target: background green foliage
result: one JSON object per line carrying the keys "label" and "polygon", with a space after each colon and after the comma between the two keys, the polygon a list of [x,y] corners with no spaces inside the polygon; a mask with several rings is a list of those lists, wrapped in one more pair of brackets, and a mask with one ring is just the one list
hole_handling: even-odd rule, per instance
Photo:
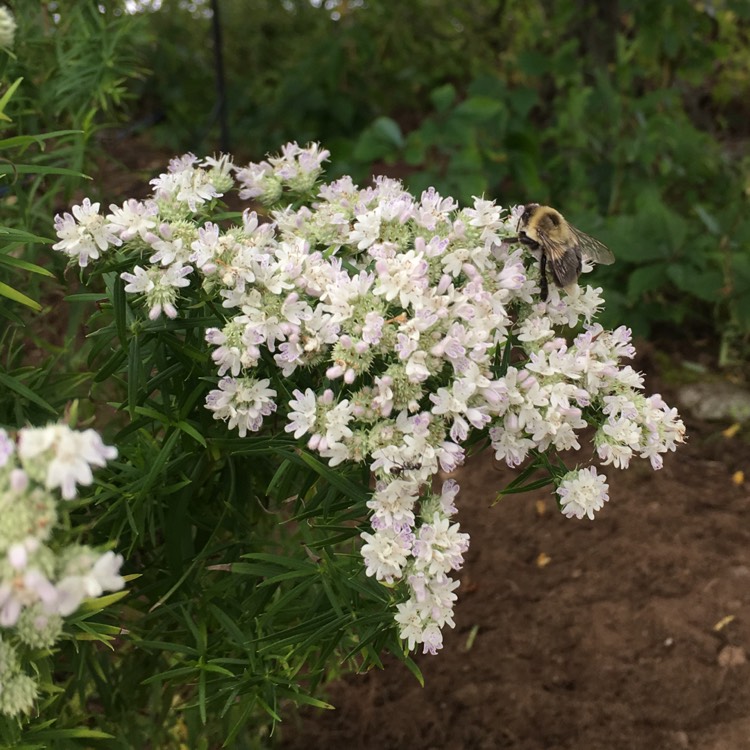
{"label": "background green foliage", "polygon": [[[49,252],[53,215],[67,207],[88,181],[83,172],[91,171],[103,148],[96,134],[123,115],[122,105],[130,96],[128,86],[145,72],[137,57],[142,53],[139,17],[101,13],[94,3],[68,3],[62,15],[58,3],[17,3],[13,9],[17,26],[13,53],[0,52],[0,80],[3,86],[0,125],[0,206],[2,210],[0,242],[0,424],[11,426],[42,423],[60,412],[85,377],[71,357],[83,310],[63,308],[61,287],[54,280],[63,277],[64,260]],[[30,309],[43,313],[36,318],[24,314]]]}
{"label": "background green foliage", "polygon": [[[432,185],[465,201],[481,192],[504,202],[546,201],[560,208],[572,221],[610,244],[619,262],[609,269],[597,269],[596,280],[607,286],[608,322],[626,321],[642,334],[677,326],[703,335],[713,327],[726,345],[739,346],[750,328],[750,220],[747,197],[750,162],[744,152],[750,112],[750,4],[742,0],[643,2],[636,0],[562,1],[520,0],[424,0],[311,3],[307,0],[254,2],[251,14],[242,0],[220,0],[234,151],[256,158],[286,139],[322,141],[333,153],[337,170],[364,179],[370,171],[386,171],[404,178],[414,191]],[[154,51],[154,70],[144,92],[143,106],[165,120],[155,133],[168,148],[210,150],[216,143],[210,20],[205,2],[192,12],[177,0],[168,0],[149,19],[159,41]]]}

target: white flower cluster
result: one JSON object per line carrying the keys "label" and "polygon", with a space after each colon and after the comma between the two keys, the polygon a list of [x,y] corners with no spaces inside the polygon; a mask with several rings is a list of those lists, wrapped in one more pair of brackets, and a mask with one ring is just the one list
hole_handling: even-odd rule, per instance
{"label": "white flower cluster", "polygon": [[[27,428],[19,430],[16,441],[0,427],[0,629],[11,630],[19,641],[34,649],[51,647],[62,633],[62,618],[76,611],[84,599],[121,589],[125,583],[119,573],[123,558],[110,551],[100,554],[87,547],[74,544],[57,550],[49,545],[54,529],[59,523],[58,501],[50,490],[59,489],[65,499],[75,498],[77,485],[89,485],[92,481],[91,467],[102,466],[116,455],[116,449],[104,445],[98,434],[92,430],[77,432],[58,423],[42,428]],[[11,643],[0,639],[0,713],[12,715],[29,710],[36,695],[36,682],[20,671],[18,657]]]}
{"label": "white flower cluster", "polygon": [[17,25],[14,16],[5,5],[0,6],[0,48],[7,50],[12,50],[14,44]]}
{"label": "white flower cluster", "polygon": [[38,685],[35,679],[24,673],[17,651],[10,643],[6,643],[0,637],[0,714],[11,717],[31,712],[38,693]]}
{"label": "white flower cluster", "polygon": [[[466,209],[429,188],[416,200],[398,181],[379,177],[371,188],[359,189],[348,176],[318,188],[307,202],[328,151],[288,144],[281,156],[234,170],[241,196],[276,206],[268,223],[246,209],[241,225],[223,228],[210,220],[210,201],[226,190],[230,166],[227,160],[197,162],[192,155],[173,162],[151,199],[110,207],[110,214],[94,217],[89,203],[58,219],[59,248],[84,264],[104,250],[102,240],[134,264],[147,254],[150,264],[122,274],[128,292],[144,295],[150,318],[177,315],[178,290],[188,287],[221,300],[226,320],[205,333],[220,380],[205,406],[242,436],[260,429],[266,416],[279,409],[287,420],[284,428],[333,465],[367,461],[376,481],[369,504],[371,529],[362,533],[366,573],[407,593],[395,616],[410,650],[420,644],[432,654],[442,645],[441,627],[451,625],[456,583],[450,574],[460,567],[469,539],[452,520],[458,486],[449,480],[436,495],[432,482],[439,470],[450,472],[464,462],[464,442],[474,433],[487,431],[497,457],[516,467],[531,453],[579,448],[579,432],[590,423],[597,426],[595,445],[602,462],[624,469],[635,452],[659,467],[662,454],[683,440],[684,426],[659,398],[641,396],[642,378],[620,360],[634,355],[627,328],[609,332],[590,322],[602,303],[600,289],[578,288],[571,295],[551,286],[548,301],[540,301],[538,257],[512,241],[522,207],[507,210],[479,197]],[[556,478],[565,515],[590,516],[606,501],[606,486],[593,468],[585,474]],[[291,379],[292,401],[277,403],[278,385]],[[584,330],[569,343],[560,332],[578,326]]]}

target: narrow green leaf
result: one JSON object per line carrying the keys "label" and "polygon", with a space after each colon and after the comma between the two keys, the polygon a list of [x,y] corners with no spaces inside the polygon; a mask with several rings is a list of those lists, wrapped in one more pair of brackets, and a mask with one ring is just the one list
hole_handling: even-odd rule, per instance
{"label": "narrow green leaf", "polygon": [[206,663],[199,665],[200,669],[206,672],[220,674],[227,677],[232,678],[236,677],[235,673],[225,668],[213,663]]}
{"label": "narrow green leaf", "polygon": [[257,700],[267,713],[276,721],[281,722],[282,720],[276,711],[265,701],[259,696],[258,696]]}
{"label": "narrow green leaf", "polygon": [[[53,244],[53,240],[48,238],[30,233],[24,230],[13,227],[0,226],[0,240],[5,240],[9,242]],[[7,251],[11,248],[3,248],[3,255],[7,257]]]}
{"label": "narrow green leaf", "polygon": [[285,568],[299,570],[311,569],[316,570],[315,566],[311,561],[298,559],[296,558],[268,553],[247,553],[240,556],[244,559],[256,560],[273,564]]}
{"label": "narrow green leaf", "polygon": [[72,176],[89,180],[89,176],[79,171],[66,168],[48,166],[44,165],[35,165],[23,164],[10,166],[0,163],[0,174],[12,174],[16,173],[21,174],[59,175]]}
{"label": "narrow green leaf", "polygon": [[171,421],[169,417],[161,412],[153,408],[144,406],[136,406],[133,410],[135,414],[149,418],[166,426],[171,426]]}
{"label": "narrow green leaf", "polygon": [[37,302],[6,284],[0,281],[0,295],[20,304],[22,304],[38,312],[42,311],[42,306]]}
{"label": "narrow green leaf", "polygon": [[30,729],[29,733],[35,739],[46,739],[50,740],[71,739],[115,739],[114,735],[98,730],[83,728],[78,728],[68,729],[60,728],[58,729],[52,729],[39,732],[34,732]]}
{"label": "narrow green leaf", "polygon": [[5,254],[0,254],[0,266],[12,267],[53,278],[55,278],[55,274],[47,269],[30,262]]}
{"label": "narrow green leaf", "polygon": [[199,563],[201,559],[200,557],[196,557],[186,569],[175,584],[151,607],[149,611],[152,612],[166,603],[173,594],[176,591],[181,587],[184,582],[192,573],[195,568]]}
{"label": "narrow green leaf", "polygon": [[540,489],[546,486],[553,484],[552,478],[545,478],[523,485],[516,486],[511,488],[509,487],[502,490],[498,493],[498,496],[503,496],[511,494],[518,494]]}
{"label": "narrow green leaf", "polygon": [[165,441],[161,449],[154,460],[146,477],[142,488],[139,494],[139,499],[143,499],[163,470],[180,435],[180,431],[174,430]]}
{"label": "narrow green leaf", "polygon": [[143,366],[141,359],[140,338],[137,334],[130,339],[128,346],[128,365],[127,394],[128,410],[130,414],[130,418],[133,419],[138,410],[137,409],[138,396]]}
{"label": "narrow green leaf", "polygon": [[508,488],[518,486],[524,482],[543,465],[543,459],[541,458],[541,454],[533,454],[533,459],[529,465],[521,471],[519,475],[508,484]]}
{"label": "narrow green leaf", "polygon": [[94,376],[94,382],[103,382],[118,370],[127,359],[127,355],[125,350],[120,348],[110,354],[110,355]]}
{"label": "narrow green leaf", "polygon": [[53,416],[57,416],[57,410],[52,407],[48,402],[43,399],[22,383],[15,378],[4,373],[0,373],[0,383],[10,389],[39,406]]}
{"label": "narrow green leaf", "polygon": [[[276,575],[267,578],[258,585],[260,587],[264,587],[277,584],[283,581],[297,579],[313,575],[317,572],[313,570],[301,571],[289,571]],[[321,578],[322,582],[325,584],[325,578]]]}
{"label": "narrow green leaf", "polygon": [[127,311],[126,294],[124,290],[124,284],[120,278],[115,277],[110,280],[109,286],[111,290],[111,296],[113,304],[113,311],[118,337],[124,347],[127,339],[126,333],[127,327]]}
{"label": "narrow green leaf", "polygon": [[184,420],[181,420],[174,425],[179,429],[187,434],[206,449],[207,444],[205,439],[194,427]]}
{"label": "narrow green leaf", "polygon": [[249,718],[255,703],[255,697],[245,696],[241,710],[239,713],[237,720],[231,728],[225,741],[221,748],[234,747],[235,745],[234,741],[241,730],[246,727]]}
{"label": "narrow green leaf", "polygon": [[282,688],[279,693],[290,700],[298,704],[308,705],[327,710],[335,710],[335,706],[331,704],[313,697],[304,693],[298,693],[293,691],[285,690]]}
{"label": "narrow green leaf", "polygon": [[63,299],[67,302],[96,302],[105,299],[105,295],[102,293],[80,293],[76,294],[66,295]]}
{"label": "narrow green leaf", "polygon": [[404,664],[417,680],[419,682],[420,686],[424,688],[425,684],[423,675],[422,675],[421,671],[415,662],[411,658],[407,657],[403,660]]}
{"label": "narrow green leaf", "polygon": [[128,590],[124,590],[92,599],[88,599],[83,602],[79,608],[78,612],[98,612],[114,604],[122,599],[130,593]]}
{"label": "narrow green leaf", "polygon": [[42,144],[47,140],[63,137],[69,135],[76,135],[84,133],[80,130],[60,130],[38,134],[15,136],[3,139],[0,139],[0,149],[14,148],[19,146],[24,147],[32,144]]}
{"label": "narrow green leaf", "polygon": [[332,469],[318,460],[308,453],[298,449],[295,454],[302,462],[311,468],[331,485],[339,490],[354,501],[363,502],[367,502],[369,496],[364,488],[346,479],[341,473]]}
{"label": "narrow green leaf", "polygon": [[[181,653],[194,658],[198,658],[198,653],[194,647],[179,643],[155,640],[144,639],[138,641],[138,647],[156,651],[167,651],[177,653]],[[149,678],[150,681],[155,678]]]}
{"label": "narrow green leaf", "polygon": [[205,671],[201,671],[199,676],[198,695],[199,713],[201,720],[201,722],[205,727],[207,719],[206,696],[206,676]]}
{"label": "narrow green leaf", "polygon": [[23,80],[23,77],[19,77],[11,84],[6,92],[0,98],[0,112],[4,113],[5,108],[19,86]]}
{"label": "narrow green leaf", "polygon": [[173,669],[157,673],[141,681],[141,684],[146,685],[165,680],[165,681],[180,677],[194,676],[198,670],[197,664]]}
{"label": "narrow green leaf", "polygon": [[209,604],[208,608],[219,623],[227,632],[236,644],[242,646],[248,641],[248,638],[231,618],[220,608],[213,604]]}

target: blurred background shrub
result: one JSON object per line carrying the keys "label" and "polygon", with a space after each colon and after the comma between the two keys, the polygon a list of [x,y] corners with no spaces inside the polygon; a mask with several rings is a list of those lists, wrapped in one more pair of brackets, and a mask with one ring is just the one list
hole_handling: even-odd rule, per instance
{"label": "blurred background shrub", "polygon": [[0,355],[0,425],[15,426],[38,424],[59,414],[85,379],[72,344],[85,310],[62,304],[64,263],[49,252],[39,252],[51,242],[52,218],[91,182],[83,172],[91,173],[105,151],[98,134],[127,117],[126,102],[134,96],[132,82],[142,77],[146,70],[138,58],[145,50],[140,29],[146,20],[137,14],[116,13],[96,3],[18,2],[13,6],[8,36],[0,51],[0,80],[2,87],[0,114]]}
{"label": "blurred background shrub", "polygon": [[[363,181],[377,171],[400,177],[416,192],[430,185],[465,202],[479,193],[506,203],[551,202],[577,225],[611,245],[618,262],[593,277],[607,289],[606,324],[627,320],[640,335],[687,331],[690,336],[715,337],[718,360],[727,365],[746,356],[750,326],[750,215],[748,211],[750,103],[750,5],[744,0],[641,2],[634,0],[523,0],[411,0],[259,0],[250,6],[242,0],[80,0],[76,2],[17,3],[17,43],[2,72],[5,84],[24,79],[6,109],[15,136],[76,129],[25,153],[39,167],[96,173],[113,152],[126,163],[129,138],[140,137],[167,156],[190,150],[202,155],[221,149],[223,120],[231,150],[241,160],[258,159],[287,140],[319,141],[332,151],[335,170]],[[64,207],[82,179],[70,174],[11,173],[5,172],[4,216],[41,235],[54,208]],[[220,30],[226,97],[217,97],[216,29]],[[86,191],[96,197],[99,180]],[[116,199],[108,185],[106,200]]]}
{"label": "blurred background shrub", "polygon": [[[227,84],[228,119],[234,153],[256,158],[287,140],[319,140],[332,150],[337,169],[363,180],[372,171],[401,176],[414,191],[431,185],[464,201],[482,193],[503,202],[549,202],[562,210],[573,222],[609,243],[618,257],[617,265],[597,271],[595,279],[608,287],[608,322],[627,320],[638,333],[688,328],[694,336],[717,330],[724,363],[742,353],[750,323],[750,216],[746,206],[750,158],[745,154],[750,118],[750,5],[743,0],[644,2],[636,0],[466,0],[413,0],[407,4],[378,0],[262,0],[250,7],[241,0],[218,0]],[[139,105],[144,123],[158,122],[152,136],[174,152],[190,148],[202,153],[217,148],[218,131],[211,2],[165,1],[141,5],[155,40],[149,59],[154,72],[143,84]]]}

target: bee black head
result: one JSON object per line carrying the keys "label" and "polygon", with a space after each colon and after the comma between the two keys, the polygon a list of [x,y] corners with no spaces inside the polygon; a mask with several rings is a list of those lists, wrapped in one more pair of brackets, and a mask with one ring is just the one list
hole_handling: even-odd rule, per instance
{"label": "bee black head", "polygon": [[541,205],[537,203],[530,203],[525,205],[524,206],[524,210],[521,218],[524,223],[528,221],[534,214]]}

